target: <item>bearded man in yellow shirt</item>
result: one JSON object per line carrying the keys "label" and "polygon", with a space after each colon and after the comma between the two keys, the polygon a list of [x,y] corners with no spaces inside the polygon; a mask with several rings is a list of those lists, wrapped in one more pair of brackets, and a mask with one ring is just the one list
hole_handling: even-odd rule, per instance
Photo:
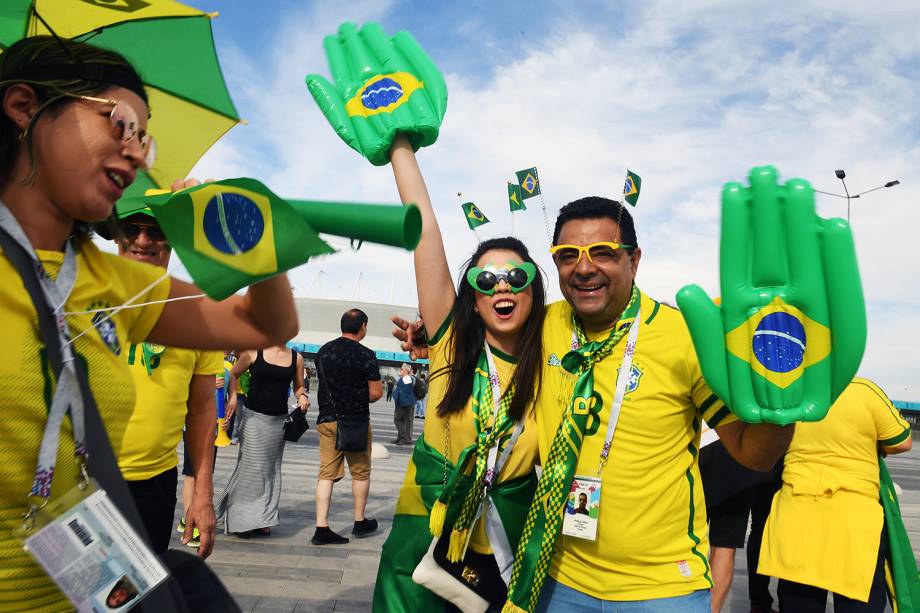
{"label": "bearded man in yellow shirt", "polygon": [[[168,549],[177,500],[177,449],[185,425],[188,437],[185,451],[191,462],[195,486],[191,503],[185,515],[185,528],[181,542],[198,547],[198,555],[204,559],[212,551],[215,527],[212,478],[216,424],[215,376],[223,373],[223,356],[221,352],[174,348],[145,342],[130,345],[125,352],[136,390],[135,408],[129,420],[118,456],[119,466],[132,494],[155,551],[159,553]],[[116,211],[122,236],[115,238],[121,257],[163,268],[164,275],[172,251],[151,211],[144,204],[127,201],[118,203]]]}

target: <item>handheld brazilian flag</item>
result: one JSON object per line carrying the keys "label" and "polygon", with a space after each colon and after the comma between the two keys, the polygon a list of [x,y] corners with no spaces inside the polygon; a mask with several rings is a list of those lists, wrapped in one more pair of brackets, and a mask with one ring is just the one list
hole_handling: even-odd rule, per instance
{"label": "handheld brazilian flag", "polygon": [[475,204],[471,202],[461,204],[461,206],[470,229],[472,230],[484,224],[489,223],[489,219],[481,212]]}
{"label": "handheld brazilian flag", "polygon": [[527,169],[516,172],[516,176],[522,192],[523,198],[527,199],[541,194],[538,172],[536,167]]}
{"label": "handheld brazilian flag", "polygon": [[623,195],[624,200],[632,206],[636,206],[640,194],[641,184],[641,179],[638,175],[627,169],[626,177],[624,186]]}
{"label": "handheld brazilian flag", "polygon": [[509,204],[511,212],[522,210],[527,210],[523,200],[522,191],[521,187],[518,185],[511,182],[507,183],[508,191]]}
{"label": "handheld brazilian flag", "polygon": [[314,255],[334,252],[292,207],[255,179],[240,178],[208,183],[174,193],[144,197],[154,215],[194,281],[207,295],[216,300],[223,300],[242,288],[300,265]]}

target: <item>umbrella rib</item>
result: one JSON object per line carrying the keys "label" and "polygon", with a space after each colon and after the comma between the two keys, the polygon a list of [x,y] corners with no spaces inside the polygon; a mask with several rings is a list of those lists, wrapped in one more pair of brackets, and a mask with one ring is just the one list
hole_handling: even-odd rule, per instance
{"label": "umbrella rib", "polygon": [[[167,89],[152,85],[148,85],[145,83],[149,88],[154,89],[199,107],[204,108],[220,116],[233,120],[237,123],[245,123],[244,120],[237,116],[230,115],[183,95],[179,94]],[[231,104],[234,108],[236,112],[235,104],[233,104],[231,99]]]}
{"label": "umbrella rib", "polygon": [[[199,15],[170,15],[150,17],[145,17],[134,19],[129,19],[110,23],[86,32],[81,33],[73,36],[70,40],[77,40],[85,36],[100,34],[103,30],[130,23],[138,23],[146,21],[156,21],[176,19],[203,18],[211,19],[208,13],[203,13]],[[85,39],[79,42],[87,42]]]}

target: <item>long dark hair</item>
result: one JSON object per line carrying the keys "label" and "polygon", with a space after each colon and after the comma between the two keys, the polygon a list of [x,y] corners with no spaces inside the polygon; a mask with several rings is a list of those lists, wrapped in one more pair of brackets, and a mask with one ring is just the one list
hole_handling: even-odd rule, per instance
{"label": "long dark hair", "polygon": [[[440,376],[448,376],[447,390],[437,409],[439,415],[443,417],[464,410],[471,396],[476,365],[485,339],[485,327],[480,317],[475,312],[475,291],[466,279],[468,270],[473,267],[485,253],[491,250],[511,250],[525,261],[537,265],[522,242],[512,236],[486,240],[479,244],[476,250],[465,264],[459,279],[457,297],[451,312],[452,322],[451,333],[445,341],[449,363],[431,374],[430,379]],[[518,361],[514,379],[514,396],[508,411],[516,421],[520,419],[536,397],[540,385],[542,365],[542,329],[545,311],[545,287],[542,273],[537,266],[537,273],[532,285],[532,310],[521,333]]]}

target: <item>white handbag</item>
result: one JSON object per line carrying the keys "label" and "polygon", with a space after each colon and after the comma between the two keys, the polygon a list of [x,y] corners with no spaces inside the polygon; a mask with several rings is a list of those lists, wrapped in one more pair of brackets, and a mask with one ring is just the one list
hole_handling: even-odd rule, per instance
{"label": "white handbag", "polygon": [[434,559],[434,551],[438,538],[433,538],[427,552],[412,574],[413,581],[448,601],[465,613],[486,613],[489,607],[489,603],[475,592],[440,566]]}

